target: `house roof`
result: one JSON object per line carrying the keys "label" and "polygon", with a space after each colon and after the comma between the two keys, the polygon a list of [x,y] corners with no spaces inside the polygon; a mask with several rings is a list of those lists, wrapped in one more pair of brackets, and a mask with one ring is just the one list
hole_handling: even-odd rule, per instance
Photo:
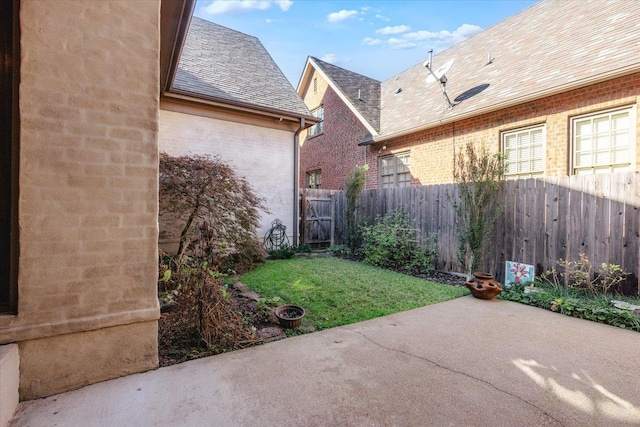
{"label": "house roof", "polygon": [[170,91],[175,93],[188,94],[198,98],[222,102],[222,103],[271,111],[279,111],[301,117],[307,117],[315,121],[307,107],[257,38],[193,16],[182,50],[180,59]]}
{"label": "house roof", "polygon": [[337,87],[340,92],[360,114],[376,131],[380,131],[380,92],[381,82],[376,80],[331,64],[310,56],[309,60],[331,80]]}
{"label": "house roof", "polygon": [[[432,69],[455,59],[453,67],[446,73],[448,94],[453,102],[460,102],[448,110],[438,82],[425,83],[428,71],[423,64],[419,64],[382,83],[381,102],[381,131],[383,138],[429,127],[536,99],[634,72],[640,72],[640,1],[560,1],[547,0],[540,2],[494,26],[434,56]],[[397,88],[403,88],[402,92],[396,94]]]}
{"label": "house roof", "polygon": [[[432,57],[434,71],[453,59],[455,63],[446,74],[448,81],[446,85],[447,94],[455,106],[449,108],[437,81],[425,82],[429,72],[421,63],[382,82],[380,88],[379,122],[375,122],[376,111],[361,114],[379,133],[373,133],[371,140],[360,142],[366,144],[381,141],[556,94],[640,71],[640,1],[566,1],[544,0]],[[313,58],[313,62],[343,91],[353,90],[355,82],[345,77],[349,72]],[[355,110],[357,105],[352,94],[345,97]]]}

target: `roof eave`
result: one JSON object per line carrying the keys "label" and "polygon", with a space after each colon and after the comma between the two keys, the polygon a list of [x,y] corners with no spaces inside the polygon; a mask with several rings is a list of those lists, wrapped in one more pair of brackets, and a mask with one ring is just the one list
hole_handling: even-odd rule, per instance
{"label": "roof eave", "polygon": [[303,118],[305,123],[305,128],[312,126],[320,121],[317,117],[295,113],[295,112],[280,110],[236,101],[232,101],[190,92],[173,89],[163,93],[163,97],[167,98],[195,103],[203,106],[221,108],[227,110],[253,114],[266,117],[277,118],[282,121],[283,120],[298,122]]}
{"label": "roof eave", "polygon": [[161,0],[160,23],[161,27],[160,36],[160,89],[161,93],[168,90],[174,77],[195,6],[197,0]]}

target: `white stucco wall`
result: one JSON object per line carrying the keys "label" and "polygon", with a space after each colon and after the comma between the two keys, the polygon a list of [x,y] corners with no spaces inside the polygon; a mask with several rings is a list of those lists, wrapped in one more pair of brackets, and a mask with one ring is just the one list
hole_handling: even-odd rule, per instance
{"label": "white stucco wall", "polygon": [[259,196],[264,198],[271,213],[261,215],[261,228],[257,231],[261,239],[271,226],[271,222],[278,217],[286,227],[289,240],[292,245],[294,200],[293,187],[294,172],[293,131],[281,130],[170,111],[160,109],[159,148],[170,155],[175,156],[189,153],[200,154],[220,155],[221,159],[233,167],[239,175],[245,177]]}

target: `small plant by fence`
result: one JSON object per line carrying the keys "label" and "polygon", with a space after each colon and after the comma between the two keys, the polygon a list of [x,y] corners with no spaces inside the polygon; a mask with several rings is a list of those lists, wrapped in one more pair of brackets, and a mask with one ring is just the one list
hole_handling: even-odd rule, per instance
{"label": "small plant by fence", "polygon": [[[640,174],[632,172],[589,176],[576,176],[502,181],[498,202],[504,205],[503,213],[498,217],[480,269],[494,274],[499,281],[504,280],[505,261],[517,261],[536,266],[537,275],[547,269],[556,268],[558,260],[577,260],[581,252],[595,264],[608,263],[620,265],[622,269],[631,273],[624,286],[626,292],[637,293],[640,270]],[[456,232],[456,215],[447,195],[457,197],[457,186],[453,184],[362,190],[358,200],[357,221],[372,224],[377,216],[382,216],[396,209],[402,209],[424,236],[433,234],[437,237],[438,253],[436,268],[449,271],[463,271],[457,257],[458,238]],[[345,244],[344,224],[346,201],[344,192],[332,190],[316,190],[306,189],[305,195],[315,197],[333,196],[335,244]]]}

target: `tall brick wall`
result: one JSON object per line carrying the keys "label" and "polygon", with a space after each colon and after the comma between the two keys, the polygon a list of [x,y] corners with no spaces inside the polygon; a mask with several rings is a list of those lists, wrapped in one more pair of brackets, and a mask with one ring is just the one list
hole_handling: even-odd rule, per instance
{"label": "tall brick wall", "polygon": [[[157,199],[159,51],[159,0],[101,0],[41,0],[21,2],[20,165],[18,315],[0,315],[0,343],[19,342],[21,366],[20,398],[31,399],[75,388],[89,383],[157,367]],[[127,342],[126,354],[115,343]],[[52,360],[66,360],[50,369]]]}
{"label": "tall brick wall", "polygon": [[[375,144],[368,148],[369,168],[368,183],[371,187],[378,187],[378,160],[380,156],[407,151],[411,152],[411,171],[413,184],[427,185],[453,182],[453,169],[454,153],[469,142],[483,143],[492,151],[500,150],[500,132],[546,123],[546,176],[565,176],[569,174],[570,138],[571,117],[587,114],[622,106],[636,105],[640,104],[640,73],[631,75],[608,81],[478,116]],[[640,109],[638,108],[636,122],[636,144],[640,143]],[[640,149],[636,149],[636,170],[640,170]],[[355,140],[359,137],[355,134],[351,140]]]}
{"label": "tall brick wall", "polygon": [[[276,218],[280,219],[287,228],[288,237],[291,243],[293,235],[293,215],[294,199],[293,184],[294,173],[293,132],[283,124],[280,129],[173,111],[162,108],[160,112],[160,127],[159,142],[160,150],[174,156],[190,153],[199,154],[220,155],[221,159],[233,167],[239,176],[245,177],[259,196],[264,198],[271,213],[261,213],[261,226],[257,233],[261,239],[271,226],[271,222]],[[169,245],[179,237],[167,229],[167,224],[161,223],[161,243],[168,244],[162,248],[171,251],[175,245]]]}
{"label": "tall brick wall", "polygon": [[[300,155],[300,186],[306,186],[306,172],[320,169],[322,173],[322,189],[344,189],[345,176],[356,166],[360,166],[366,163],[365,155],[366,148],[357,145],[368,132],[330,86],[324,80],[321,76],[316,73],[311,78],[311,86],[304,99],[310,110],[324,105],[324,116],[323,133],[310,138],[306,135],[302,140]],[[317,78],[317,93],[313,91],[313,78]]]}

